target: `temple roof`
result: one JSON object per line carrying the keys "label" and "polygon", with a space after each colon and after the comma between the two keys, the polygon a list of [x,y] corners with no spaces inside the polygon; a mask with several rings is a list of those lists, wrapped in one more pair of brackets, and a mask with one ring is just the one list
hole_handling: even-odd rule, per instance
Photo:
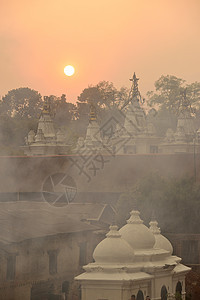
{"label": "temple roof", "polygon": [[139,213],[140,215],[139,211],[134,211],[134,210],[130,212],[131,216],[126,225],[123,226],[119,231],[122,236],[131,246],[134,250],[139,249],[149,249],[154,247],[155,241],[154,235],[152,233],[143,223],[143,222],[140,218]]}
{"label": "temple roof", "polygon": [[98,244],[94,251],[93,255],[95,262],[89,264],[83,267],[86,272],[76,277],[75,279],[83,281],[108,281],[113,280],[113,281],[148,280],[152,278],[157,274],[160,274],[169,276],[169,271],[171,275],[178,273],[187,273],[190,268],[180,265],[181,258],[174,256],[172,256],[170,252],[160,247],[153,248],[156,241],[154,234],[159,235],[159,229],[154,227],[153,234],[143,223],[139,216],[139,211],[131,211],[131,217],[127,222],[128,224],[122,227],[121,230],[117,231],[117,226],[111,226],[106,238]]}

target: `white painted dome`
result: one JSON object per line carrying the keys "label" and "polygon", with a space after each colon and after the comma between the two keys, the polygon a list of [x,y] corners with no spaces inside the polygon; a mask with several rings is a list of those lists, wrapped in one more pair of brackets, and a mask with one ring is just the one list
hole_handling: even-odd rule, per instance
{"label": "white painted dome", "polygon": [[167,238],[162,235],[161,234],[160,228],[158,228],[158,222],[156,221],[152,221],[148,224],[150,224],[150,231],[154,234],[155,240],[154,248],[165,249],[163,250],[169,251],[169,252],[171,256],[173,252],[173,248],[170,242]]}
{"label": "white painted dome", "polygon": [[106,238],[98,244],[93,253],[93,257],[96,263],[119,263],[132,262],[134,259],[134,252],[133,250],[127,242],[121,238],[121,234],[117,231],[118,227],[116,226],[110,226],[110,231],[106,234]]}
{"label": "white painted dome", "polygon": [[139,215],[140,215],[139,211],[134,211],[134,210],[130,212],[131,216],[129,220],[127,220],[127,224],[122,227],[119,231],[123,239],[125,239],[130,245],[134,250],[143,249],[152,249],[155,243],[155,238],[151,231],[150,232],[149,228],[144,225],[142,220],[141,220]]}

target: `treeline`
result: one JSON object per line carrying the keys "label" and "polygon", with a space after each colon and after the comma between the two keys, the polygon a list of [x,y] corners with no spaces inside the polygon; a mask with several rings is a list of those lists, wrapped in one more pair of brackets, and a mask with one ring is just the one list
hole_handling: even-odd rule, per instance
{"label": "treeline", "polygon": [[[64,94],[59,97],[52,95],[48,96],[51,104],[52,112],[52,118],[54,118],[55,126],[68,130],[77,137],[84,135],[88,122],[89,107],[92,102],[96,107],[98,118],[98,122],[101,123],[110,115],[114,112],[119,110],[128,99],[130,90],[124,87],[118,89],[111,83],[106,81],[102,81],[95,85],[91,85],[84,89],[77,99],[76,104],[71,103]],[[39,92],[26,87],[11,90],[0,100],[0,155],[16,155],[23,154],[19,147],[24,144],[24,138],[31,129],[36,130],[38,120],[40,116],[43,105],[43,98]],[[185,107],[189,108],[196,119],[196,128],[200,126],[199,122],[200,110],[200,82],[195,82],[191,84],[187,84],[184,80],[170,75],[162,76],[155,82],[155,87],[154,91],[148,91],[146,98],[146,102],[141,104],[146,111],[147,117],[151,117],[157,130],[158,135],[163,136],[169,127],[175,129],[177,121],[177,117],[181,106],[184,102]]]}
{"label": "treeline", "polygon": [[175,178],[165,178],[156,172],[152,174],[149,174],[145,177],[141,179],[126,192],[121,194],[116,207],[117,213],[117,222],[120,227],[124,224],[124,220],[129,219],[131,209],[138,209],[141,213],[141,217],[147,226],[152,219],[156,219],[163,232],[171,233],[200,233],[200,221],[199,217],[200,213],[200,183],[195,181],[195,178],[191,177]]}

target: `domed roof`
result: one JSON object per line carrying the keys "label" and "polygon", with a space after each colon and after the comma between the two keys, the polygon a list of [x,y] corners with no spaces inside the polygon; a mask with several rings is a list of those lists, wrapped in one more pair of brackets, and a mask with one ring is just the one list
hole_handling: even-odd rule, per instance
{"label": "domed roof", "polygon": [[160,228],[158,228],[158,222],[156,221],[152,221],[148,224],[150,224],[150,229],[153,234],[154,234],[155,240],[154,248],[158,248],[163,249],[167,251],[169,251],[170,255],[173,253],[173,248],[170,242],[167,238],[162,235],[161,234]]}
{"label": "domed roof", "polygon": [[93,257],[96,262],[99,263],[119,263],[132,262],[134,259],[134,252],[133,250],[127,242],[121,238],[121,234],[117,231],[118,227],[116,226],[110,226],[110,230],[107,234],[105,239],[98,244],[93,253]]}
{"label": "domed roof", "polygon": [[131,216],[126,225],[123,226],[119,231],[122,236],[122,238],[126,240],[134,250],[139,249],[152,249],[155,243],[155,238],[151,231],[144,225],[142,220],[141,220],[139,215],[140,215],[139,211],[134,210],[130,212]]}

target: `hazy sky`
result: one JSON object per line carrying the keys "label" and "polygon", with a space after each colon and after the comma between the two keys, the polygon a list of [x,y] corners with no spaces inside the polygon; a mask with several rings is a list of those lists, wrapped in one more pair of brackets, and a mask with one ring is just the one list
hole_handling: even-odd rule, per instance
{"label": "hazy sky", "polygon": [[[74,101],[84,88],[91,84],[95,84],[102,80],[112,81],[117,87],[129,86],[129,79],[135,71],[140,80],[138,85],[144,97],[147,90],[151,90],[155,81],[163,74],[171,74],[184,79],[189,82],[200,81],[200,0],[74,0],[0,0],[0,95],[4,95],[11,89],[21,87],[29,87],[38,91],[43,95],[53,94],[59,96],[65,92],[69,101]],[[72,64],[76,69],[76,74],[72,77],[65,76],[63,70],[66,64]]]}

